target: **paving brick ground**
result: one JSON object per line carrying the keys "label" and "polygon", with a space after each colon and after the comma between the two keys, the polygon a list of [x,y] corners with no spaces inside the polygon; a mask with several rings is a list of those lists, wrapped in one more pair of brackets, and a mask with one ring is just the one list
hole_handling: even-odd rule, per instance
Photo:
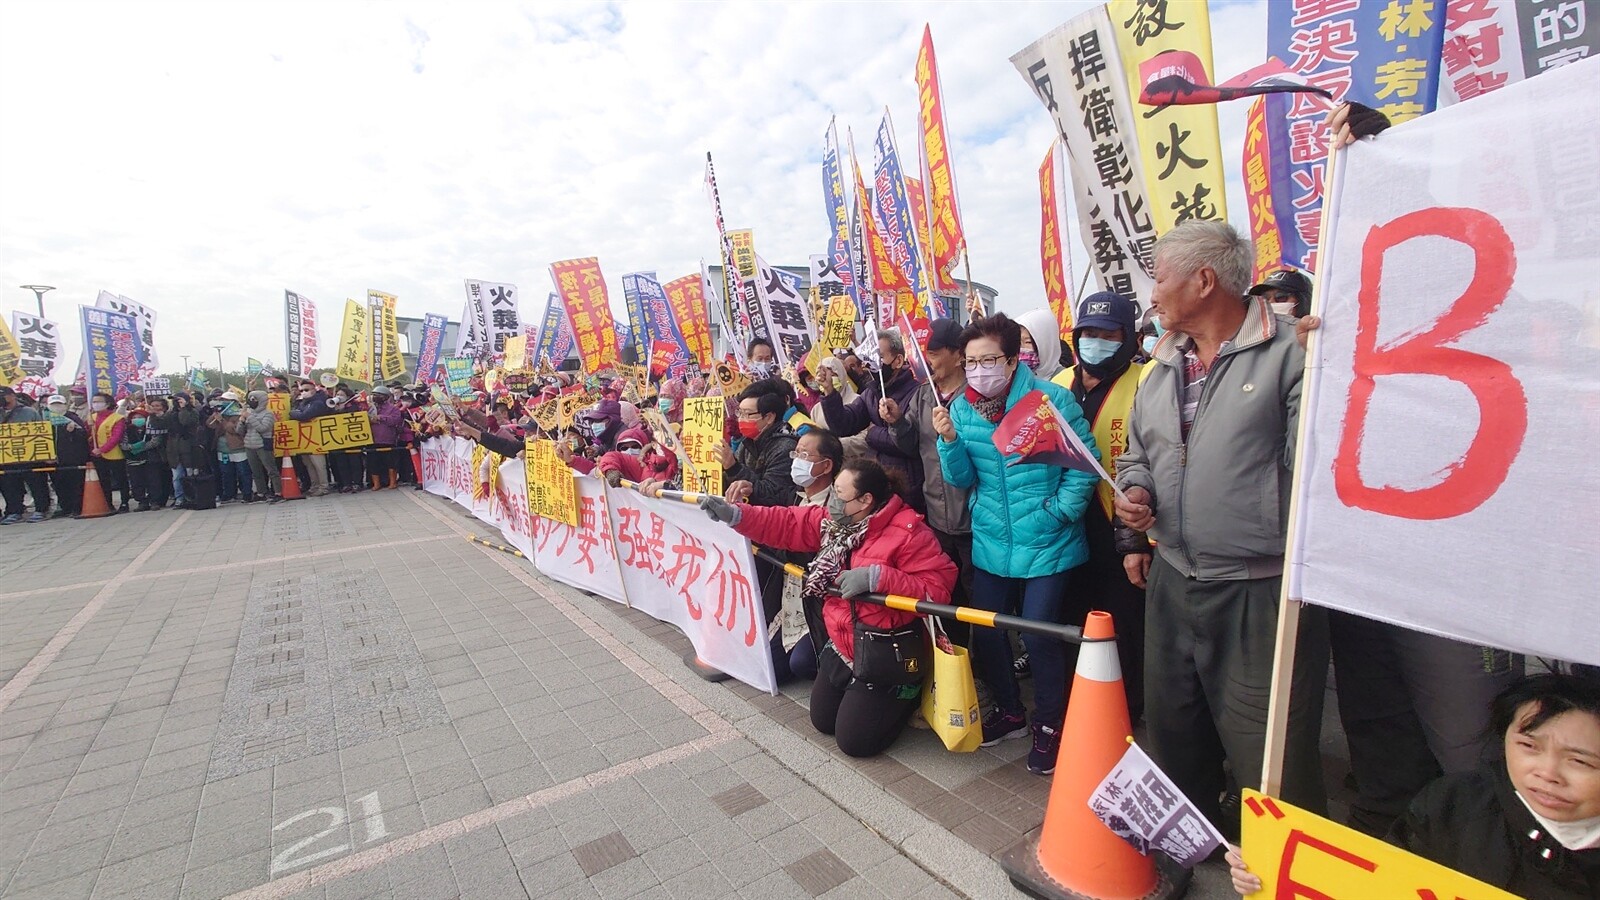
{"label": "paving brick ground", "polygon": [[[675,628],[540,577],[527,562],[466,542],[463,534],[489,532],[446,501],[405,490],[188,513],[168,511],[0,528],[0,852],[0,893],[7,897],[797,897],[1013,897],[992,855],[1041,822],[1048,783],[1022,768],[1025,741],[961,756],[947,753],[927,731],[910,732],[880,759],[851,761],[808,725],[804,684],[774,698],[733,683],[703,683],[678,661],[688,642]],[[1225,897],[1225,871],[1203,866],[1193,895]]]}

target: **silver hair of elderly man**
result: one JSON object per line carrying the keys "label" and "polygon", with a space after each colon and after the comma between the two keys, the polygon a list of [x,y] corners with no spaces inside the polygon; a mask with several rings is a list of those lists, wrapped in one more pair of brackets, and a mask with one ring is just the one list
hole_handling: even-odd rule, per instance
{"label": "silver hair of elderly man", "polygon": [[905,347],[904,340],[898,329],[881,329],[877,331],[877,338],[887,342],[892,353],[898,355],[903,355],[905,352]]}
{"label": "silver hair of elderly man", "polygon": [[1168,269],[1168,277],[1187,278],[1202,268],[1210,268],[1215,272],[1220,290],[1225,295],[1242,297],[1251,285],[1254,260],[1253,245],[1249,238],[1243,236],[1229,223],[1218,221],[1189,220],[1179,224],[1156,241],[1153,257],[1163,262]]}

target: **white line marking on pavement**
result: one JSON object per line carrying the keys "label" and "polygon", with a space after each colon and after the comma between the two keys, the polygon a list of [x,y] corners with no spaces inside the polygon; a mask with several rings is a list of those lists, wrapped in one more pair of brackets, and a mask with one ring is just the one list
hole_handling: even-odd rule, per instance
{"label": "white line marking on pavement", "polygon": [[[271,564],[401,546],[451,539],[452,535],[433,535],[424,537],[390,541],[344,548],[329,549],[251,560],[230,561],[230,565],[250,566]],[[111,580],[107,579],[51,587],[39,588],[0,594],[0,602],[32,596],[103,586]],[[143,578],[151,579],[216,572],[216,566],[205,566],[159,572],[142,573]]]}
{"label": "white line marking on pavement", "polygon": [[396,858],[578,795],[610,783],[655,769],[706,751],[740,737],[737,732],[725,725],[723,729],[699,738],[562,783],[398,838],[381,845],[232,895],[231,900],[277,900],[377,866]]}
{"label": "white line marking on pavement", "polygon": [[114,593],[180,529],[191,515],[192,511],[185,511],[147,547],[115,576],[106,582],[88,603],[26,664],[0,689],[0,716],[59,655],[76,635],[99,611]]}

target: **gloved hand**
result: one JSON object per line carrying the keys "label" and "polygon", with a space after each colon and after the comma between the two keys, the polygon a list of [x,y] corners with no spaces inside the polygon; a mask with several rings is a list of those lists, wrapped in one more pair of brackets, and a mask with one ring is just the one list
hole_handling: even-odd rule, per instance
{"label": "gloved hand", "polygon": [[840,573],[837,580],[837,586],[841,595],[846,598],[851,598],[876,591],[880,573],[880,566],[876,565],[848,569]]}
{"label": "gloved hand", "polygon": [[699,505],[711,519],[732,526],[737,524],[741,517],[741,510],[735,505],[720,497],[708,494],[701,498]]}
{"label": "gloved hand", "polygon": [[603,470],[603,475],[608,487],[617,488],[621,486],[622,476],[621,470],[612,468]]}

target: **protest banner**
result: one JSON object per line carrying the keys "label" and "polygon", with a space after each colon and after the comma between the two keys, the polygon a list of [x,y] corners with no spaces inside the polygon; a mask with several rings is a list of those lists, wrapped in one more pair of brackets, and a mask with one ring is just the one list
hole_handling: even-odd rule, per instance
{"label": "protest banner", "polygon": [[521,371],[528,368],[527,339],[526,334],[518,334],[507,338],[504,344],[504,357],[502,365],[506,371]]}
{"label": "protest banner", "polygon": [[398,323],[396,316],[397,297],[391,294],[371,289],[367,290],[367,304],[369,312],[369,328],[372,333],[373,347],[370,383],[375,384],[402,379],[405,375],[405,366],[399,343]]}
{"label": "protest banner", "polygon": [[873,196],[868,190],[863,180],[853,144],[853,135],[847,128],[847,133],[856,192],[857,237],[864,271],[860,281],[862,288],[872,299],[870,313],[872,321],[879,324],[891,322],[895,314],[895,299],[899,293],[911,290],[903,272],[890,258],[878,225]]}
{"label": "protest banner", "polygon": [[[1315,290],[1323,323],[1309,352],[1289,534],[1288,597],[1475,644],[1576,662],[1600,663],[1600,618],[1592,615],[1593,571],[1571,561],[1592,558],[1600,514],[1600,473],[1591,460],[1600,436],[1600,343],[1596,299],[1583,290],[1600,258],[1600,209],[1592,135],[1600,125],[1600,60],[1586,60],[1419,118],[1341,152],[1328,192],[1329,220],[1324,263]],[[1372,572],[1384,573],[1375,591]]]}
{"label": "protest banner", "polygon": [[856,308],[849,298],[836,298],[830,302],[827,314],[826,323],[825,346],[834,349],[848,349],[853,345],[856,322]]}
{"label": "protest banner", "polygon": [[931,34],[931,27],[926,24],[915,65],[915,80],[918,88],[922,181],[927,191],[927,210],[928,240],[924,241],[924,250],[931,264],[933,290],[946,295],[957,290],[952,275],[958,256],[964,258],[967,251],[959,209],[958,194],[949,155],[949,147],[941,85]]}
{"label": "protest banner", "polygon": [[373,347],[369,308],[351,299],[347,299],[345,308],[335,372],[340,380],[367,382],[372,381]]}
{"label": "protest banner", "polygon": [[571,353],[574,343],[569,321],[563,304],[554,292],[547,297],[547,304],[539,331],[539,337],[533,359],[534,366],[548,366],[552,371],[558,370]]}
{"label": "protest banner", "polygon": [[732,312],[748,337],[741,337],[740,341],[743,345],[756,338],[772,340],[768,318],[757,290],[759,262],[753,244],[753,231],[745,229],[729,231],[729,240],[734,254],[735,280],[743,305],[733,307]]}
{"label": "protest banner", "polygon": [[291,291],[285,290],[286,326],[286,371],[292,375],[306,375],[316,366],[319,355],[319,343],[316,306],[310,299]]}
{"label": "protest banner", "polygon": [[1262,881],[1263,889],[1254,896],[1291,898],[1346,897],[1469,898],[1473,900],[1514,900],[1514,895],[1389,844],[1248,788],[1243,791],[1241,850],[1247,866]]}
{"label": "protest banner", "polygon": [[1040,256],[1043,281],[1047,302],[1057,321],[1060,339],[1071,342],[1073,323],[1072,299],[1068,287],[1071,282],[1070,255],[1061,244],[1061,224],[1064,220],[1057,187],[1061,155],[1061,141],[1054,139],[1039,170],[1041,217]]}
{"label": "protest banner", "polygon": [[524,460],[527,494],[529,509],[533,515],[574,526],[578,525],[578,507],[572,469],[557,455],[555,441],[543,439],[527,439],[524,446]]}
{"label": "protest banner", "polygon": [[53,462],[56,457],[54,426],[48,421],[0,423],[0,466],[18,464],[40,464]]}
{"label": "protest banner", "polygon": [[[659,345],[671,346],[670,360],[666,364],[666,373],[674,377],[685,377],[690,371],[691,348],[688,339],[679,323],[674,306],[668,299],[666,288],[652,273],[636,274],[636,283],[647,326],[648,338],[640,345],[649,351],[653,367]],[[703,321],[704,315],[703,308],[699,313]]]}
{"label": "protest banner", "polygon": [[86,385],[90,393],[104,393],[118,399],[137,390],[143,364],[142,350],[137,331],[137,321],[133,316],[98,308],[80,307],[85,351]]}
{"label": "protest banner", "polygon": [[1547,4],[1517,3],[1512,0],[1447,0],[1442,55],[1443,72],[1438,89],[1438,103],[1441,107],[1466,100],[1589,56],[1595,52],[1595,32],[1587,31],[1588,24],[1600,21],[1600,0],[1567,0]]}
{"label": "protest banner", "polygon": [[703,292],[703,276],[693,274],[671,281],[662,287],[672,316],[681,334],[683,346],[687,347],[691,359],[701,370],[710,369],[714,359],[708,313],[708,299]]}
{"label": "protest banner", "polygon": [[109,310],[130,316],[135,320],[137,333],[141,349],[141,375],[154,375],[157,370],[158,363],[153,338],[153,332],[156,320],[156,311],[125,296],[118,295],[105,291],[100,291],[97,296],[96,307]]}
{"label": "protest banner", "polygon": [[[719,307],[721,320],[737,334],[740,343],[746,343],[750,336],[747,323],[733,315],[735,309],[745,310],[747,319],[749,306],[754,300],[745,296],[738,277],[732,240],[727,228],[716,183],[712,155],[707,152],[704,178],[708,199],[711,205],[719,242],[719,251],[723,281]],[[709,275],[704,278],[707,285],[706,300],[710,301],[715,293],[710,288]],[[705,276],[705,267],[702,261],[702,271]]]}
{"label": "protest banner", "polygon": [[642,351],[649,346],[650,321],[648,312],[644,307],[639,287],[639,278],[654,279],[654,272],[648,273],[626,273],[622,277],[625,307],[628,318],[628,329],[626,338],[618,342],[622,348],[632,346]]}
{"label": "protest banner", "polygon": [[713,375],[721,390],[723,398],[735,397],[751,384],[751,380],[748,375],[726,362],[719,362],[714,366]]}
{"label": "protest banner", "polygon": [[1225,838],[1130,737],[1129,749],[1089,796],[1088,805],[1097,817],[1111,830],[1145,856],[1153,849],[1161,851],[1184,868],[1193,868],[1225,843]]}
{"label": "protest banner", "polygon": [[432,384],[437,378],[436,370],[439,364],[447,323],[446,317],[441,314],[427,313],[424,318],[423,330],[417,363],[416,378],[419,383]]}
{"label": "protest banner", "polygon": [[[1145,186],[1157,234],[1163,234],[1187,219],[1227,220],[1223,166],[1216,108],[1211,104],[1198,105],[1171,105],[1142,110],[1132,118],[1146,179]],[[1113,0],[1106,6],[1116,39],[1116,48],[1129,96],[1138,97],[1143,83],[1140,66],[1160,53],[1182,52],[1199,65],[1201,72],[1213,75],[1212,42],[1207,4],[1152,4],[1138,0]]]}
{"label": "protest banner", "polygon": [[53,389],[55,385],[54,372],[61,353],[61,343],[58,323],[49,320],[17,311],[12,316],[12,336],[16,342],[19,360],[18,365],[24,378],[35,378]]}
{"label": "protest banner", "polygon": [[549,272],[563,303],[584,371],[588,374],[615,367],[619,361],[617,335],[602,273],[596,257],[560,261],[550,264]]}
{"label": "protest banner", "polygon": [[923,267],[933,295],[936,299],[936,311],[941,318],[947,315],[942,298],[959,295],[959,288],[947,277],[942,278],[936,277],[930,253],[932,241],[924,185],[921,180],[907,176],[905,180],[907,196],[910,204],[912,218],[916,228]]}
{"label": "protest banner", "polygon": [[1067,155],[1081,235],[1100,289],[1117,292],[1143,307],[1148,301],[1152,285],[1153,247],[1157,232],[1145,187],[1146,179],[1137,144],[1135,117],[1126,81],[1122,76],[1115,33],[1105,6],[1098,6],[1079,15],[1011,57],[1011,61],[1053,119]]}
{"label": "protest banner", "polygon": [[288,421],[291,405],[291,395],[285,392],[269,392],[267,396],[267,408],[274,414],[276,422]]}
{"label": "protest banner", "polygon": [[171,388],[170,379],[165,377],[145,379],[141,384],[142,390],[147,397],[166,396],[171,395]]}
{"label": "protest banner", "polygon": [[578,512],[575,526],[529,514],[527,477],[523,459],[501,462],[490,497],[473,502],[472,441],[455,437],[424,440],[419,449],[424,489],[451,499],[495,527],[546,576],[616,602],[625,602],[683,630],[702,661],[759,689],[777,691],[748,540],[684,504],[648,499],[630,490],[607,490],[602,480],[585,475],[573,479]]}
{"label": "protest banner", "polygon": [[756,270],[753,276],[744,281],[748,291],[756,297],[767,335],[773,346],[780,366],[793,366],[798,364],[810,349],[815,331],[807,302],[801,295],[803,281],[793,274],[769,265],[756,254]]}
{"label": "protest banner", "polygon": [[505,339],[521,332],[516,285],[467,279],[465,283],[467,299],[456,355],[484,356],[503,353]]}
{"label": "protest banner", "polygon": [[1445,3],[1410,4],[1391,13],[1383,3],[1333,3],[1302,7],[1292,3],[1268,5],[1268,55],[1284,61],[1293,72],[1332,94],[1332,101],[1307,93],[1269,95],[1266,110],[1273,204],[1283,249],[1283,263],[1315,272],[1326,174],[1328,136],[1324,121],[1331,106],[1352,99],[1377,109],[1398,125],[1434,109],[1444,33]]}
{"label": "protest banner", "polygon": [[364,447],[372,443],[370,419],[366,412],[352,412],[319,417],[304,421],[280,420],[275,423],[273,449],[276,456],[324,453],[347,449]]}
{"label": "protest banner", "polygon": [[889,110],[886,106],[873,142],[874,212],[886,254],[903,275],[914,298],[915,308],[905,311],[931,318],[939,317],[930,279],[924,266],[918,233],[896,144]]}
{"label": "protest banner", "polygon": [[11,330],[1,318],[0,320],[0,386],[11,386],[20,382],[26,376],[20,365],[21,361],[20,347]]}
{"label": "protest banner", "polygon": [[473,390],[471,382],[474,366],[474,360],[470,357],[458,356],[450,356],[443,360],[449,394],[455,397],[465,397],[470,395]]}
{"label": "protest banner", "polygon": [[836,276],[853,302],[865,317],[866,310],[854,272],[852,242],[847,198],[838,143],[835,118],[831,118],[824,140],[822,167],[825,206],[830,236],[829,251],[826,255]]}
{"label": "protest banner", "polygon": [[681,439],[687,457],[694,467],[703,491],[721,496],[724,491],[722,467],[717,448],[725,439],[726,403],[722,396],[685,398],[683,409],[683,424]]}
{"label": "protest banner", "polygon": [[1260,283],[1267,275],[1283,266],[1283,250],[1272,199],[1269,141],[1265,121],[1266,99],[1258,98],[1252,103],[1247,117],[1242,166],[1249,215],[1250,231],[1255,253],[1252,283]]}

